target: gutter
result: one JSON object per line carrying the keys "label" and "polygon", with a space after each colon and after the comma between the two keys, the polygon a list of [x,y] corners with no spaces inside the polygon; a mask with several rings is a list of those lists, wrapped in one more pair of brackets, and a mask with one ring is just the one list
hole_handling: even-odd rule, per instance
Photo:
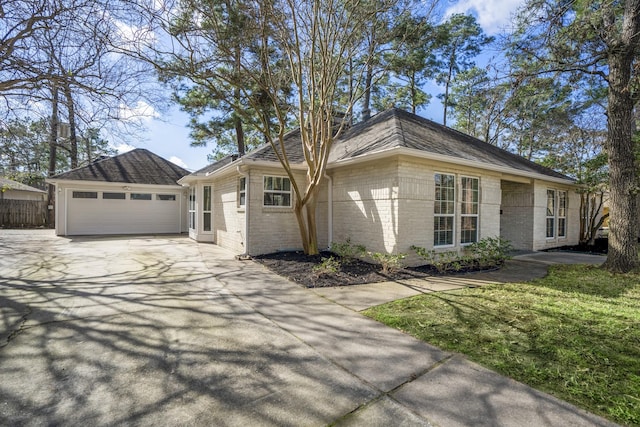
{"label": "gutter", "polygon": [[333,180],[331,176],[327,174],[325,169],[324,177],[328,179],[328,187],[327,191],[328,203],[327,210],[328,208],[328,248],[329,250],[333,241]]}

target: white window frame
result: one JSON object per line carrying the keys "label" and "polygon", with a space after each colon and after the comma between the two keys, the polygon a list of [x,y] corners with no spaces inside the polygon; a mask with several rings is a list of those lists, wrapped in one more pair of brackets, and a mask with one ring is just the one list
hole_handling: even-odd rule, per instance
{"label": "white window frame", "polygon": [[194,230],[196,229],[197,216],[196,213],[196,186],[191,186],[189,190],[188,201],[188,223],[189,229]]}
{"label": "white window frame", "polygon": [[[202,206],[202,223],[203,231],[208,233],[212,232],[213,221],[212,212],[213,185],[203,185]],[[208,222],[207,219],[207,213],[208,215]],[[207,196],[207,191],[208,193],[208,199]]]}
{"label": "white window frame", "polygon": [[[456,238],[455,240],[456,233],[456,174],[435,172],[433,176],[434,178],[434,217],[433,226],[434,248],[455,247]],[[453,195],[451,199],[436,199],[437,188],[439,183],[438,176],[445,176],[452,177],[453,187]],[[451,224],[451,243],[437,244],[436,233],[442,233],[442,230],[437,230],[436,226],[440,218],[450,218]],[[453,207],[453,211],[450,213],[440,213],[442,205],[438,204],[442,202],[447,203],[451,203]],[[443,187],[449,189],[452,187]],[[444,230],[445,232],[449,230]]]}
{"label": "white window frame", "polygon": [[[290,179],[288,176],[270,175],[263,175],[263,207],[268,208],[283,208],[287,209],[292,207],[292,191]],[[265,194],[289,194],[289,205],[273,205],[265,204]],[[286,179],[289,183],[289,190],[269,190],[265,187],[267,187],[267,178],[275,178]]]}
{"label": "white window frame", "polygon": [[[461,219],[460,226],[461,227],[460,242],[461,246],[465,246],[477,242],[479,238],[480,200],[480,178],[472,176],[463,176],[460,177],[460,195],[461,199],[460,206],[460,215]],[[476,218],[475,225],[475,237],[473,241],[467,242],[463,242],[462,239],[464,230],[463,227],[463,218]],[[477,196],[475,203],[474,201],[468,202],[464,200],[465,192],[464,180],[474,180],[477,184],[476,192]],[[471,207],[475,205],[475,213],[464,213],[464,205],[467,203],[471,203]],[[473,188],[471,190],[473,194]]]}
{"label": "white window frame", "polygon": [[[557,193],[558,200],[557,205],[557,234],[558,238],[567,238],[567,220],[568,198],[568,192],[565,190],[558,190]],[[564,203],[560,203],[563,199]],[[561,222],[563,226],[561,230]]]}
{"label": "white window frame", "polygon": [[[545,218],[545,233],[546,239],[552,240],[556,238],[556,228],[557,224],[556,220],[557,212],[557,201],[556,203],[557,191],[553,189],[546,188]],[[549,204],[550,200],[552,203],[551,214],[549,208]],[[552,235],[549,235],[549,231],[551,231]],[[550,227],[549,221],[552,222]],[[552,197],[549,196],[552,195]]]}
{"label": "white window frame", "polygon": [[246,177],[240,177],[238,181],[238,207],[245,207],[246,205],[246,187],[247,181]]}

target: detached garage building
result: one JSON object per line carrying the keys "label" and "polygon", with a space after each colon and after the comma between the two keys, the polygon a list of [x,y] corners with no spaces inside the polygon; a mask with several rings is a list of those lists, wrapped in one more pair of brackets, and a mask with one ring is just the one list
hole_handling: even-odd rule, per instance
{"label": "detached garage building", "polygon": [[56,234],[61,236],[70,235],[140,234],[150,234],[179,233],[187,231],[187,195],[183,188],[176,181],[190,172],[144,149],[136,149],[113,157],[107,157],[97,160],[86,166],[63,173],[48,179],[48,183],[55,185]]}

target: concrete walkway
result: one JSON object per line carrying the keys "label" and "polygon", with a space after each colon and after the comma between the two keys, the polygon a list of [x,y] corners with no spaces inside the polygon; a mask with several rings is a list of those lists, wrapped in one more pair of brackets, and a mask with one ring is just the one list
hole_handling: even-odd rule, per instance
{"label": "concrete walkway", "polygon": [[317,288],[313,289],[314,292],[336,303],[357,311],[361,311],[374,306],[424,293],[438,292],[498,283],[514,283],[532,280],[546,276],[549,265],[558,264],[590,264],[597,265],[601,264],[606,260],[606,256],[568,252],[536,252],[517,255],[507,261],[504,267],[495,271],[430,277],[423,279],[415,279],[385,282],[352,286]]}
{"label": "concrete walkway", "polygon": [[197,244],[183,237],[98,238],[60,239],[45,233],[24,235],[0,232],[0,425],[55,425],[324,426],[612,426],[610,422],[467,361],[464,357],[443,351],[365,317],[344,306],[275,275],[256,263],[236,261],[233,255],[211,244]]}

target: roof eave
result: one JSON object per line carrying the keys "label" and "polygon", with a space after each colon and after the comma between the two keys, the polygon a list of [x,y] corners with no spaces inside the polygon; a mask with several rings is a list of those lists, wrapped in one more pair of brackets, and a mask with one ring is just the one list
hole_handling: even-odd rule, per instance
{"label": "roof eave", "polygon": [[498,166],[472,160],[464,159],[457,157],[428,152],[416,149],[396,146],[391,148],[368,153],[355,157],[335,161],[328,165],[328,169],[330,169],[345,165],[350,165],[384,158],[391,155],[405,155],[429,160],[433,160],[482,169],[513,175],[563,184],[568,185],[577,185],[574,180],[556,177],[535,172],[524,171],[519,169],[503,166]]}
{"label": "roof eave", "polygon": [[102,185],[114,187],[123,187],[121,186],[136,187],[151,188],[151,187],[176,188],[180,188],[180,185],[176,184],[145,184],[141,183],[119,182],[115,182],[95,180],[74,180],[64,179],[46,178],[45,181],[46,183],[56,185],[60,184],[63,185]]}

